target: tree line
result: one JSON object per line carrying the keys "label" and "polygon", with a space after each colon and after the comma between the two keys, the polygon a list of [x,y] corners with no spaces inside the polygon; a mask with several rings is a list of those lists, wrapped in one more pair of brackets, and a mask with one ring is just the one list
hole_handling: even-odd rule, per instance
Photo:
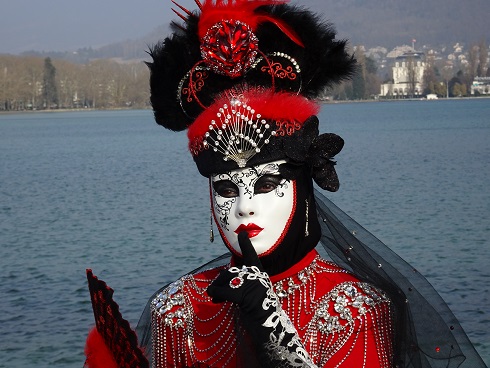
{"label": "tree line", "polygon": [[[97,59],[84,64],[80,64],[48,57],[0,55],[0,110],[13,111],[55,109],[77,109],[84,108],[101,109],[124,108],[149,108],[149,72],[147,66],[142,62],[120,62],[110,59]],[[352,100],[367,98],[371,95],[379,93],[379,78],[375,76],[377,69],[374,60],[357,55],[360,64],[359,73],[355,76],[353,81],[331,91],[326,91],[326,96],[332,96],[336,99]]]}
{"label": "tree line", "polygon": [[24,56],[0,55],[0,110],[13,111],[51,109],[68,109],[91,108],[103,109],[116,108],[143,108],[149,105],[149,89],[148,85],[149,73],[148,69],[143,62],[122,63],[107,59],[102,59],[91,61],[85,64],[77,64],[62,60],[52,60],[48,57],[44,58]]}
{"label": "tree line", "polygon": [[[123,108],[149,108],[149,70],[143,62],[120,62],[110,59],[98,59],[82,64],[47,57],[0,55],[0,110],[15,111],[49,109],[72,109],[87,108],[100,109]],[[471,85],[476,76],[490,77],[490,69],[488,63],[488,48],[485,41],[471,44],[467,52],[467,64],[460,63],[449,67],[444,60],[437,59],[433,54],[426,55],[424,73],[422,82],[424,95],[432,93],[442,97],[469,96]],[[341,100],[364,100],[376,98],[379,94],[382,81],[388,81],[392,79],[391,75],[380,76],[377,63],[374,59],[366,55],[362,47],[355,47],[353,51],[358,63],[357,73],[353,76],[352,80],[325,92],[325,97]]]}
{"label": "tree line", "polygon": [[366,56],[362,47],[354,47],[353,52],[358,64],[356,72],[352,78],[351,81],[345,82],[329,91],[325,91],[329,96],[335,100],[366,100],[371,99],[380,94],[381,79],[378,74],[378,67],[376,62],[373,58]]}
{"label": "tree line", "polygon": [[488,47],[484,39],[479,42],[470,44],[466,56],[467,63],[463,65],[460,64],[458,68],[449,68],[442,60],[436,60],[435,55],[429,53],[426,57],[426,66],[424,72],[424,94],[430,93],[438,95],[440,97],[450,97],[469,96],[471,93],[471,86],[476,77],[490,77],[490,69],[488,61]]}

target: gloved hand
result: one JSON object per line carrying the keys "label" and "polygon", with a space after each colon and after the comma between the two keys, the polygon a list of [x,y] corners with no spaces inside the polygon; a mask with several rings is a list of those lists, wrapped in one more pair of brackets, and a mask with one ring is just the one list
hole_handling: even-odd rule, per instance
{"label": "gloved hand", "polygon": [[267,367],[315,367],[300,340],[294,326],[282,308],[279,299],[273,290],[273,286],[267,273],[263,271],[261,263],[246,232],[241,232],[238,236],[239,245],[241,250],[244,264],[241,268],[233,267],[220,273],[207,289],[207,293],[212,297],[213,302],[217,303],[227,301],[234,303],[238,306],[243,325],[256,343],[261,359],[265,359]]}

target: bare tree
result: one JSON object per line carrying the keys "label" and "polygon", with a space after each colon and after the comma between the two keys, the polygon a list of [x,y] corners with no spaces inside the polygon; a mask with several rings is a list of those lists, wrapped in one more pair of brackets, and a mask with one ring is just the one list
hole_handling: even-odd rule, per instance
{"label": "bare tree", "polygon": [[477,71],[477,75],[483,78],[486,74],[488,62],[488,48],[485,39],[482,39],[479,44],[479,61]]}
{"label": "bare tree", "polygon": [[415,58],[411,55],[409,55],[406,59],[407,71],[408,93],[410,97],[414,97],[416,88],[417,80],[416,62]]}
{"label": "bare tree", "polygon": [[37,109],[41,103],[42,97],[42,91],[43,71],[41,62],[42,61],[38,58],[31,57],[24,60],[25,62],[25,70],[23,74],[25,73],[26,83],[28,87],[28,91],[26,97],[28,101],[27,106],[28,109]]}
{"label": "bare tree", "polygon": [[467,76],[468,74],[469,83],[473,81],[477,73],[478,57],[478,46],[475,44],[471,44],[468,50],[468,64],[467,69],[468,71]]}
{"label": "bare tree", "polygon": [[424,91],[426,94],[431,93],[436,93],[435,91],[437,82],[437,78],[435,70],[435,58],[434,54],[429,53],[426,58],[426,63],[423,74],[423,81]]}

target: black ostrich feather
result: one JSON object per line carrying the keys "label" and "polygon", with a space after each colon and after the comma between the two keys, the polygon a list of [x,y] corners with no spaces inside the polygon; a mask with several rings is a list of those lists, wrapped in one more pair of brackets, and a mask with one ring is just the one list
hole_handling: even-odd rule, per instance
{"label": "black ostrich feather", "polygon": [[298,46],[287,37],[273,24],[265,23],[258,28],[257,35],[260,41],[259,47],[263,52],[268,53],[280,50],[296,59],[301,68],[302,84],[301,94],[311,99],[317,98],[324,90],[350,78],[354,75],[356,68],[356,61],[347,51],[347,40],[335,40],[336,32],[332,24],[323,20],[317,15],[299,6],[285,5],[268,7],[267,11],[274,16],[283,20],[295,30],[304,44],[304,48]]}
{"label": "black ostrich feather", "polygon": [[193,121],[182,109],[177,96],[179,83],[186,74],[201,57],[199,47],[200,43],[197,34],[197,25],[198,17],[194,15],[189,17],[184,31],[179,27],[174,24],[173,29],[174,33],[169,37],[153,46],[148,52],[154,61],[147,63],[150,70],[150,86],[151,94],[150,99],[154,112],[154,116],[157,123],[170,130],[179,131],[185,130]]}
{"label": "black ostrich feather", "polygon": [[[179,85],[188,72],[202,61],[200,50],[200,41],[197,33],[199,16],[191,13],[183,25],[174,25],[172,35],[150,49],[149,53],[153,60],[148,64],[150,71],[151,102],[156,122],[170,130],[178,131],[185,130],[199,114],[204,106],[209,106],[215,97],[230,88],[243,84],[254,86],[272,87],[272,79],[267,73],[251,70],[242,77],[232,78],[216,74],[209,69],[203,89],[199,91],[199,103],[188,103],[178,96]],[[298,84],[293,87],[283,84],[275,84],[276,90],[286,90],[299,93],[310,99],[316,99],[325,89],[352,77],[355,71],[355,60],[346,50],[346,40],[335,40],[335,30],[331,24],[323,21],[316,15],[301,7],[288,5],[261,6],[256,12],[270,15],[281,20],[294,30],[304,44],[304,48],[295,43],[272,22],[261,23],[255,32],[259,40],[259,49],[263,55],[270,55],[275,52],[281,52],[296,60],[301,68],[301,90],[297,92]]]}

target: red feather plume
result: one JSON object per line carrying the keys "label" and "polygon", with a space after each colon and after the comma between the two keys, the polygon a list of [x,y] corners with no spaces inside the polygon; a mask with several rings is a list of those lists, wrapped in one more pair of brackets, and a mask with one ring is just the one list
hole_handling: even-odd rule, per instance
{"label": "red feather plume", "polygon": [[[246,103],[262,116],[263,119],[275,121],[293,121],[299,124],[303,124],[310,116],[318,114],[320,108],[317,103],[302,96],[285,92],[274,92],[271,90],[264,91],[253,89],[246,91],[240,91],[239,96],[239,100]],[[209,129],[209,125],[212,120],[216,119],[216,115],[224,104],[229,104],[232,98],[233,91],[218,99],[211,106],[204,110],[188,129],[189,146],[191,147],[195,140],[203,137]]]}
{"label": "red feather plume", "polygon": [[83,368],[118,368],[118,366],[114,359],[112,353],[107,346],[104,339],[101,335],[97,330],[97,328],[93,328],[90,332],[87,338],[86,343],[85,350],[86,360]]}
{"label": "red feather plume", "polygon": [[198,25],[198,34],[200,38],[204,37],[209,29],[219,22],[225,20],[233,20],[242,22],[246,24],[255,32],[260,23],[268,22],[272,22],[280,29],[294,42],[303,47],[302,41],[299,38],[294,30],[280,19],[255,11],[261,6],[285,4],[290,0],[255,0],[251,1],[247,0],[206,0],[201,6],[201,13]]}

